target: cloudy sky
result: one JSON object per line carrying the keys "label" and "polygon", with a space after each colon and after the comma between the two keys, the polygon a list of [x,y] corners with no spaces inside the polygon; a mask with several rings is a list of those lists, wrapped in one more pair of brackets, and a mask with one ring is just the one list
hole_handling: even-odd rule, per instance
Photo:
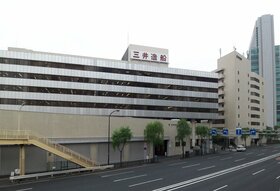
{"label": "cloudy sky", "polygon": [[120,60],[128,44],[136,44],[170,49],[169,54],[170,67],[198,70],[211,71],[216,68],[216,61],[219,57],[219,49],[221,48],[223,56],[232,51],[234,46],[242,54],[246,54],[256,19],[263,14],[274,14],[275,43],[280,45],[280,0],[274,0],[167,0],[88,0],[0,0],[0,49],[7,49],[7,47],[19,47],[42,51],[71,54]]}

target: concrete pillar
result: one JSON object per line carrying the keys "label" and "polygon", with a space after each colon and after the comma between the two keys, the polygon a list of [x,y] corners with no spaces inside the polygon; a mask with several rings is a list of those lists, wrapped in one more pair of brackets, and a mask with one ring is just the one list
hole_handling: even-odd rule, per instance
{"label": "concrete pillar", "polygon": [[25,149],[24,145],[20,145],[19,156],[19,163],[20,175],[24,175],[25,173]]}

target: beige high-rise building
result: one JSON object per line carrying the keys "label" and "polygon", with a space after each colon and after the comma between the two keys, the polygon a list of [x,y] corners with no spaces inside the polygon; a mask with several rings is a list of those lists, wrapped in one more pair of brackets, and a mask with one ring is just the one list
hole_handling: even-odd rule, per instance
{"label": "beige high-rise building", "polygon": [[[262,77],[255,73],[251,72],[251,68],[250,61],[236,51],[234,51],[218,59],[218,68],[216,72],[219,74],[219,115],[225,117],[221,117],[220,123],[219,127],[229,128],[229,133],[231,137],[235,137],[235,130],[237,127],[244,128],[253,128],[257,130],[265,129],[266,125],[265,118],[264,93],[264,83]],[[224,122],[224,125],[221,123]]]}

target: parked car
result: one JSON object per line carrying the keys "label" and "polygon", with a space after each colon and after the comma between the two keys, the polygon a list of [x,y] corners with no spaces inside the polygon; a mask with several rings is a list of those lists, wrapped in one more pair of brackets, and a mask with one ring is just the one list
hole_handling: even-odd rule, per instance
{"label": "parked car", "polygon": [[242,152],[247,150],[246,149],[243,145],[242,145],[237,145],[236,151]]}
{"label": "parked car", "polygon": [[229,151],[236,151],[236,148],[234,146],[230,145],[229,147]]}

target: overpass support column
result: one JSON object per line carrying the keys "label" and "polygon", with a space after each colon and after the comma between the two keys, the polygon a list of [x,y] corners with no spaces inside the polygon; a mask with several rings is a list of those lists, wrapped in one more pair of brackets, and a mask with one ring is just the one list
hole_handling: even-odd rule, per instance
{"label": "overpass support column", "polygon": [[19,163],[20,175],[24,175],[25,173],[25,149],[24,145],[20,145],[19,156]]}

